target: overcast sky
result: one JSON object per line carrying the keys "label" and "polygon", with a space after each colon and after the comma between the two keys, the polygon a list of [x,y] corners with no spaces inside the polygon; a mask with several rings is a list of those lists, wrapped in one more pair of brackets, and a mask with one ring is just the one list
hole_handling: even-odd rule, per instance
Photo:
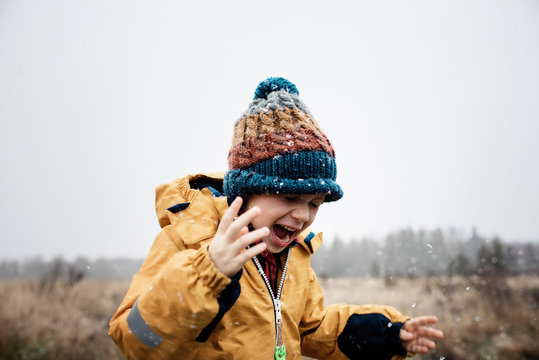
{"label": "overcast sky", "polygon": [[312,230],[324,232],[329,240],[338,234],[344,237],[380,236],[404,227],[432,229],[454,226],[469,232],[474,225],[485,236],[499,235],[506,240],[539,240],[539,1],[494,0],[476,1],[191,1],[4,1],[0,1],[0,192],[0,258],[25,258],[33,256],[145,257],[159,228],[154,209],[154,187],[190,173],[226,170],[233,124],[249,104],[258,83],[269,76],[284,76],[296,84],[302,98],[335,146],[344,199],[321,209]]}

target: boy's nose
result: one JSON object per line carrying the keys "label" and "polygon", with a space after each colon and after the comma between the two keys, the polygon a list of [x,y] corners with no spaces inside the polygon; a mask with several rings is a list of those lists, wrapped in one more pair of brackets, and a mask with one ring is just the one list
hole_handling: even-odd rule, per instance
{"label": "boy's nose", "polygon": [[304,223],[308,221],[309,219],[309,211],[308,206],[304,206],[302,205],[303,206],[298,206],[292,211],[291,216],[296,220]]}

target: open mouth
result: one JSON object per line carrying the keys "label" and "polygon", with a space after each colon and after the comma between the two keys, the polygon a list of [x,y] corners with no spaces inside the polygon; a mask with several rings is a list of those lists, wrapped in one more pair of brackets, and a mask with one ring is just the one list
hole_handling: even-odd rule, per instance
{"label": "open mouth", "polygon": [[281,244],[282,245],[286,245],[293,239],[296,232],[296,229],[289,228],[283,225],[277,224],[272,227],[273,233],[275,234],[277,242]]}

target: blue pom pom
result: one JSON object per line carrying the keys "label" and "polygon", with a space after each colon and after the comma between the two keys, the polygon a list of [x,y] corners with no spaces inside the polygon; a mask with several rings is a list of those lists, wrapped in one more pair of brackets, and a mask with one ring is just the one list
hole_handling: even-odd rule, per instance
{"label": "blue pom pom", "polygon": [[277,91],[283,89],[290,93],[293,93],[299,95],[299,92],[294,84],[286,79],[281,77],[270,77],[259,84],[255,91],[254,99],[258,99],[261,98],[266,99],[268,95],[272,92]]}

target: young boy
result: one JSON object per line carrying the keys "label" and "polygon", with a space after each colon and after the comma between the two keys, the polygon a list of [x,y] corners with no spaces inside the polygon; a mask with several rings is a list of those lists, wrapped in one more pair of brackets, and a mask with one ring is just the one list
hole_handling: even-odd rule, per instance
{"label": "young boy", "polygon": [[337,304],[324,307],[322,293],[309,259],[322,243],[321,234],[316,235],[309,230],[321,203],[339,200],[344,193],[336,182],[336,165],[333,147],[300,99],[295,85],[282,78],[270,78],[260,83],[248,109],[235,125],[233,143],[229,153],[229,171],[224,174],[191,175],[160,187],[156,191],[156,211],[162,228],[139,272],[135,275],[124,299],[111,321],[109,333],[128,359],[301,359],[302,355],[322,359],[401,359],[411,352],[427,352],[436,347],[432,339],[442,338],[442,332],[431,327],[436,321],[435,317],[427,316],[410,319],[391,307],[376,305],[364,306]]}

